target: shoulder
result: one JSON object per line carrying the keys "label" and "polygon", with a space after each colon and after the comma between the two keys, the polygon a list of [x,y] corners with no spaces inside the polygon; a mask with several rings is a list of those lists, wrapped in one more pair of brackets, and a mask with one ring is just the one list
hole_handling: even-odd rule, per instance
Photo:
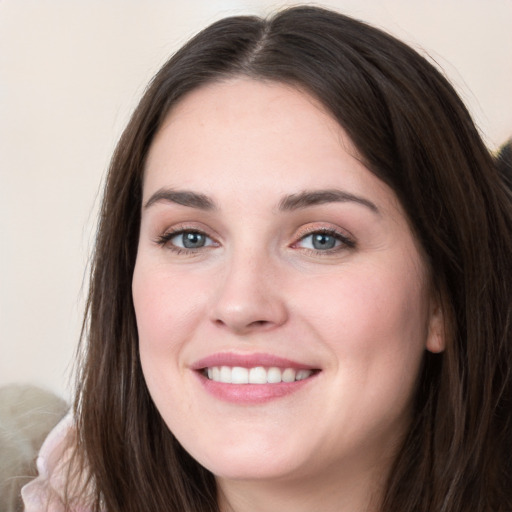
{"label": "shoulder", "polygon": [[[73,417],[70,412],[51,432],[43,443],[37,459],[37,466],[38,476],[22,488],[22,498],[26,512],[62,512],[66,511],[65,502],[65,497],[73,451],[74,442],[76,438],[76,432]],[[72,512],[87,512],[88,507],[78,504],[72,507]]]}

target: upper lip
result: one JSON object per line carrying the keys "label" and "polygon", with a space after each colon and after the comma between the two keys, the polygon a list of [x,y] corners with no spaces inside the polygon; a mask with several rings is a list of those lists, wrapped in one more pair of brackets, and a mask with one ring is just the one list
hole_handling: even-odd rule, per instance
{"label": "upper lip", "polygon": [[313,370],[319,368],[308,364],[302,363],[267,353],[261,353],[241,354],[229,352],[222,352],[207,356],[196,361],[191,365],[191,369],[196,370],[201,370],[205,368],[222,366],[250,368],[257,367],[274,367],[283,368],[304,369]]}

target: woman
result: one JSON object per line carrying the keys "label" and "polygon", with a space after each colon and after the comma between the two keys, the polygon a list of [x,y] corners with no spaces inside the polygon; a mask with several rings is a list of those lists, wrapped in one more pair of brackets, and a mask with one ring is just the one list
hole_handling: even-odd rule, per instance
{"label": "woman", "polygon": [[[66,474],[67,486],[40,479],[25,491],[27,510],[44,485],[56,506],[64,499],[71,510],[280,511],[489,511],[510,510],[511,361],[510,330],[512,224],[510,199],[466,110],[448,82],[416,52],[386,34],[347,17],[318,8],[300,7],[283,11],[269,20],[247,17],[228,18],[212,25],[185,45],[154,78],[125,131],[115,153],[106,186],[91,284],[82,369],[79,381],[73,427],[65,424],[47,443],[39,467],[50,479]],[[70,445],[64,454],[62,437]]]}

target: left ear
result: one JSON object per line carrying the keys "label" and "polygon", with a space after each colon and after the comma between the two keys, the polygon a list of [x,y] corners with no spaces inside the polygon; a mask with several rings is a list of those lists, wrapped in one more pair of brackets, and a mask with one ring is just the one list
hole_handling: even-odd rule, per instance
{"label": "left ear", "polygon": [[433,293],[430,303],[429,320],[428,331],[426,343],[426,349],[433,353],[439,353],[444,351],[446,344],[445,321],[443,310],[439,294]]}

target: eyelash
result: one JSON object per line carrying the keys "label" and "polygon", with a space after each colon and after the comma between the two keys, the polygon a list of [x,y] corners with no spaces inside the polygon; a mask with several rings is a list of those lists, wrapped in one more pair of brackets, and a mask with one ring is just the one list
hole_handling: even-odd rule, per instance
{"label": "eyelash", "polygon": [[[181,227],[174,230],[166,232],[158,237],[155,241],[158,245],[167,248],[178,255],[182,254],[189,255],[197,254],[201,250],[214,246],[218,246],[217,242],[203,231],[193,228],[183,228]],[[307,230],[301,234],[297,241],[290,245],[295,249],[299,243],[311,236],[319,234],[333,237],[337,241],[341,243],[337,246],[324,250],[306,248],[302,248],[302,250],[314,255],[320,255],[324,256],[331,255],[345,249],[354,249],[357,243],[351,238],[337,230],[331,228],[319,227],[315,227]],[[170,243],[173,238],[187,233],[190,234],[197,234],[203,236],[213,242],[213,243],[196,248],[190,248],[180,247]]]}
{"label": "eyelash", "polygon": [[323,250],[307,248],[301,248],[304,250],[314,255],[328,256],[343,250],[350,249],[354,249],[356,246],[356,242],[345,234],[333,228],[319,227],[311,227],[304,232],[297,241],[292,244],[292,248],[307,238],[318,234],[330,236],[340,243],[339,245],[329,249]]}
{"label": "eyelash", "polygon": [[[157,237],[155,242],[159,245],[168,249],[178,255],[183,254],[188,255],[197,254],[201,250],[218,244],[212,237],[208,236],[205,232],[195,228],[183,228],[181,227],[174,230],[168,231]],[[213,243],[196,248],[179,247],[169,242],[174,238],[184,234],[198,234],[214,242]]]}

